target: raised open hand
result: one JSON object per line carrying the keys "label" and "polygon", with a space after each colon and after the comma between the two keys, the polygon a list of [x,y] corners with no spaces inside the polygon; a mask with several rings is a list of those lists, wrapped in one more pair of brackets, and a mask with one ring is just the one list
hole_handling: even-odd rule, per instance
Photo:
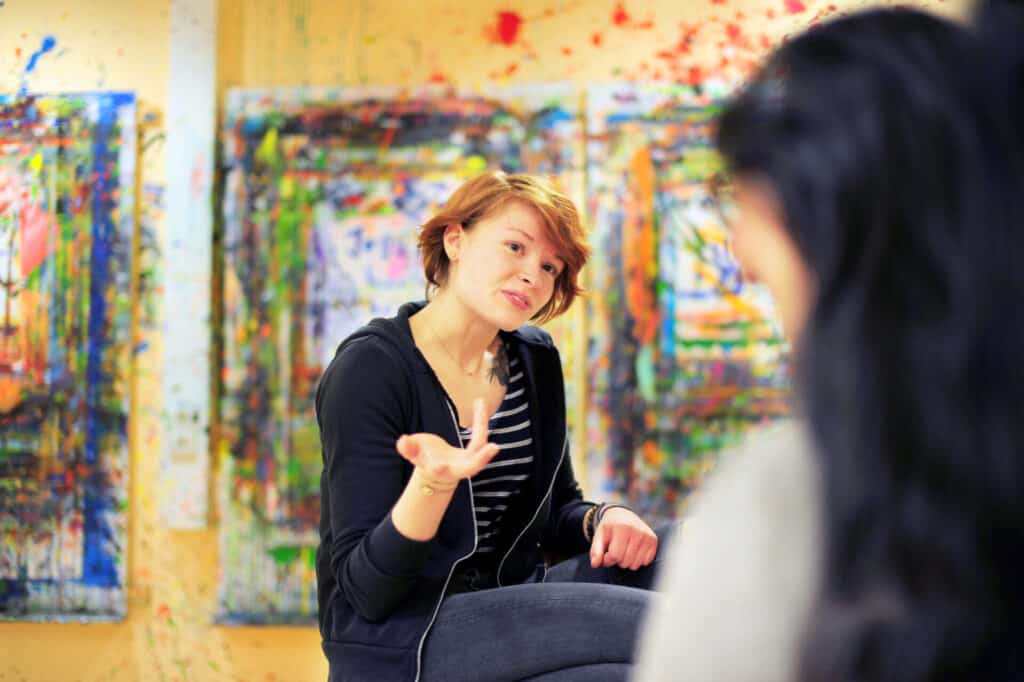
{"label": "raised open hand", "polygon": [[401,455],[420,470],[431,480],[441,483],[456,483],[463,478],[471,477],[483,469],[499,450],[498,446],[488,442],[488,421],[483,400],[478,398],[474,403],[472,437],[464,449],[452,446],[439,436],[431,433],[421,433],[400,436],[395,446]]}

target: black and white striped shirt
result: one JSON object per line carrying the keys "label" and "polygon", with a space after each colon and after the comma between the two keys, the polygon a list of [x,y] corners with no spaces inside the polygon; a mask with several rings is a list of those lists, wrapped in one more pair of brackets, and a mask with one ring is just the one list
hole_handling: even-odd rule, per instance
{"label": "black and white striped shirt", "polygon": [[[499,452],[484,469],[471,479],[478,535],[478,545],[476,555],[481,558],[496,550],[496,541],[502,521],[511,501],[522,491],[533,469],[534,452],[528,401],[526,394],[523,372],[517,358],[511,358],[510,363],[510,375],[505,397],[496,412],[489,421],[489,441],[499,446]],[[472,430],[463,428],[460,433],[464,443],[468,443]]]}

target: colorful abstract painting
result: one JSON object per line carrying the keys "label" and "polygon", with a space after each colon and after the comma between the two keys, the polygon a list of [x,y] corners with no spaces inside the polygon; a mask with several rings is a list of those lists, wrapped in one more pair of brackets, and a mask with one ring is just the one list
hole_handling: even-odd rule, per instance
{"label": "colorful abstract painting", "polygon": [[320,447],[313,407],[316,383],[343,338],[375,316],[392,316],[402,302],[424,297],[424,281],[416,247],[417,229],[462,181],[488,168],[551,174],[573,197],[583,197],[582,126],[576,92],[570,86],[548,85],[493,90],[481,96],[439,88],[408,92],[385,88],[230,92],[223,140],[227,173],[224,197],[224,352],[220,489],[221,533],[220,621],[228,623],[312,622],[315,617],[314,553],[318,542]]}
{"label": "colorful abstract painting", "polygon": [[729,249],[728,238],[709,197],[706,180],[721,167],[712,145],[713,123],[726,85],[708,83],[699,88],[667,84],[615,84],[588,89],[587,132],[588,203],[595,254],[591,262],[587,321],[589,340],[586,442],[591,482],[653,517],[674,517],[686,493],[696,487],[721,450],[735,444],[749,427],[787,414],[790,382],[785,350],[767,292],[744,282]]}
{"label": "colorful abstract painting", "polygon": [[135,99],[130,93],[0,98],[0,359],[0,620],[113,620],[125,615],[126,492],[127,488],[132,249],[136,168]]}

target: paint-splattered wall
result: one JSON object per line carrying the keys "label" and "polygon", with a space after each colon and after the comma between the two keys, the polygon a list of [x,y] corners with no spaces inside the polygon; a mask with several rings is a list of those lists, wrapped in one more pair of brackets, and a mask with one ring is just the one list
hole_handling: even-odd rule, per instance
{"label": "paint-splattered wall", "polygon": [[[160,318],[161,263],[158,251],[163,221],[163,121],[170,40],[170,0],[131,3],[118,0],[0,0],[0,93],[134,90],[140,111],[138,222],[140,226],[140,291],[133,348],[136,374],[130,438],[131,450],[127,620],[120,624],[92,625],[0,624],[5,653],[0,672],[13,680],[305,680],[325,677],[315,632],[310,629],[228,629],[209,626],[215,610],[216,530],[170,533],[160,525],[154,494],[157,487],[159,431]],[[771,44],[822,16],[873,3],[833,0],[528,0],[496,2],[373,0],[220,0],[218,91],[230,86],[261,87],[319,85],[450,83],[471,87],[569,79],[585,86],[590,82],[636,80],[696,82],[710,75],[738,76]],[[967,0],[919,2],[947,14],[963,13]]]}

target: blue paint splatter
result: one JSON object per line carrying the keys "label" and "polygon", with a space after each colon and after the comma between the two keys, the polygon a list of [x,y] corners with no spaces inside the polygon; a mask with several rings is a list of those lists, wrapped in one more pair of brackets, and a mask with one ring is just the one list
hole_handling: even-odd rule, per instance
{"label": "blue paint splatter", "polygon": [[56,38],[52,36],[46,36],[43,40],[41,47],[31,55],[23,73],[22,83],[18,93],[19,97],[27,95],[27,77],[36,69],[38,62],[41,57],[55,48],[57,44]]}
{"label": "blue paint splatter", "polygon": [[56,39],[52,36],[46,36],[43,41],[40,49],[31,55],[29,62],[25,70],[26,73],[30,73],[35,70],[39,58],[48,52],[54,49],[56,45]]}

